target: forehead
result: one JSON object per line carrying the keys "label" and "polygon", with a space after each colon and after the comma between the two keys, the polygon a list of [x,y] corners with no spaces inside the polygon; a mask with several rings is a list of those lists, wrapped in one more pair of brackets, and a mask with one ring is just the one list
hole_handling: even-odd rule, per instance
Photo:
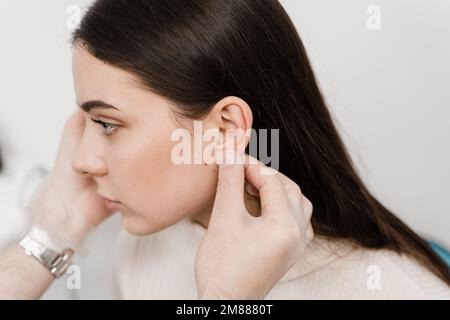
{"label": "forehead", "polygon": [[126,71],[116,67],[107,64],[96,58],[84,49],[75,46],[72,55],[72,66],[75,91],[78,103],[80,104],[90,100],[100,100],[119,107],[123,111],[148,111],[149,106],[158,106],[165,109],[171,105],[168,100],[139,85],[141,83],[137,77]]}
{"label": "forehead", "polygon": [[107,64],[96,58],[83,49],[75,45],[72,55],[72,69],[76,94],[78,99],[83,101],[87,99],[106,99],[104,98],[117,95],[121,95],[125,93],[129,94],[136,87],[132,84],[137,82],[137,79],[131,74],[123,70]]}

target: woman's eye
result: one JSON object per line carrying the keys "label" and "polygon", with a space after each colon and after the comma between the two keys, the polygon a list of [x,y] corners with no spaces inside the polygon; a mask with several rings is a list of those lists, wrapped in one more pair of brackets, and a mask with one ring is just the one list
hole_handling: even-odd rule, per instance
{"label": "woman's eye", "polygon": [[115,132],[118,127],[119,129],[120,125],[116,124],[114,124],[97,119],[91,118],[91,120],[95,123],[99,125],[103,128],[103,134],[107,136],[108,136]]}

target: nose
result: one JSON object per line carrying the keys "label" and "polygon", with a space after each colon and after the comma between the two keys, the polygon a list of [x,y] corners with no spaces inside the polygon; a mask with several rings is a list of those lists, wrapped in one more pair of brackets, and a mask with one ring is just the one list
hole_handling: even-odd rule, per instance
{"label": "nose", "polygon": [[95,177],[99,177],[103,176],[107,174],[107,167],[105,161],[100,158],[94,154],[90,153],[85,155],[77,156],[72,162],[72,166],[73,170],[79,174],[92,176]]}

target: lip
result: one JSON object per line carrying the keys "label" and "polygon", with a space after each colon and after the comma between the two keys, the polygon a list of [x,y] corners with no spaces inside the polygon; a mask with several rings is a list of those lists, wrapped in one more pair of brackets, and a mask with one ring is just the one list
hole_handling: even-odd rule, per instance
{"label": "lip", "polygon": [[110,211],[112,212],[117,211],[120,206],[122,203],[119,201],[113,200],[108,198],[101,195],[100,195],[103,199],[105,207]]}

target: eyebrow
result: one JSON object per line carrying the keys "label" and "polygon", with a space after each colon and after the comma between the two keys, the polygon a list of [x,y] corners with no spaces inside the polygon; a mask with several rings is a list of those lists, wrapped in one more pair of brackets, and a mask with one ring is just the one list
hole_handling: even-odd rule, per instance
{"label": "eyebrow", "polygon": [[101,100],[89,100],[91,101],[87,101],[80,105],[80,108],[86,112],[90,112],[91,110],[98,109],[111,109],[115,110],[120,111],[119,109]]}

